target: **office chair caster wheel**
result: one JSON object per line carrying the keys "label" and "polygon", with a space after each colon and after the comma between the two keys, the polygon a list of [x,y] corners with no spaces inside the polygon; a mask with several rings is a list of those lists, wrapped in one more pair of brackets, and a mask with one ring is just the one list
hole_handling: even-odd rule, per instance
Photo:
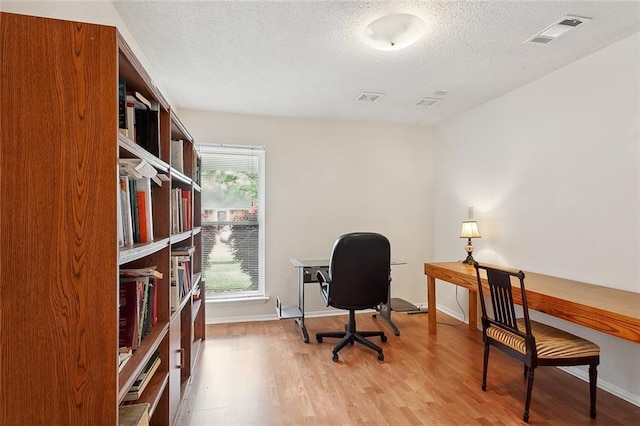
{"label": "office chair caster wheel", "polygon": [[322,343],[323,339],[321,336],[316,336],[316,339],[318,343]]}
{"label": "office chair caster wheel", "polygon": [[384,359],[384,354],[381,352],[379,352],[378,355],[378,357],[377,357],[379,361],[383,361]]}
{"label": "office chair caster wheel", "polygon": [[384,335],[382,335],[381,338],[381,340],[383,343],[387,341],[388,340],[386,336]]}
{"label": "office chair caster wheel", "polygon": [[338,354],[336,353],[334,353],[333,356],[333,358],[332,358],[334,362],[337,362],[339,358]]}

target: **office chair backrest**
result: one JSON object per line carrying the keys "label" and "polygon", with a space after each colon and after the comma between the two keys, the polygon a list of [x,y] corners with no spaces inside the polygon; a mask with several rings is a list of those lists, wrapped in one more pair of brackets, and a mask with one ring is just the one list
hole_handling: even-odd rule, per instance
{"label": "office chair backrest", "polygon": [[390,278],[390,244],[387,238],[377,233],[360,232],[342,235],[336,241],[333,247],[329,266],[330,284],[327,304],[342,309],[363,309],[375,307],[379,304],[387,301]]}
{"label": "office chair backrest", "polygon": [[[474,265],[476,269],[479,292],[481,296],[483,293],[482,284],[479,271],[483,270],[486,272],[492,311],[491,313],[486,309],[484,297],[480,298],[481,302],[483,329],[491,325],[500,327],[521,336],[531,335],[530,324],[524,284],[524,273],[520,271],[516,273],[480,265],[476,262]],[[514,304],[511,277],[516,277],[519,281],[521,296],[523,303],[523,313],[525,320],[525,331],[518,328]]]}

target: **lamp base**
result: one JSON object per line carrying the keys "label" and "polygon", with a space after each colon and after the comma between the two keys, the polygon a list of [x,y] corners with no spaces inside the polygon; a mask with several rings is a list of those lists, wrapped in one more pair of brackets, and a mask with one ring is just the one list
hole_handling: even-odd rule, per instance
{"label": "lamp base", "polygon": [[471,265],[473,265],[475,261],[474,260],[472,256],[472,254],[474,250],[474,248],[472,244],[471,238],[468,238],[468,242],[466,246],[465,247],[465,251],[467,252],[467,256],[463,263]]}

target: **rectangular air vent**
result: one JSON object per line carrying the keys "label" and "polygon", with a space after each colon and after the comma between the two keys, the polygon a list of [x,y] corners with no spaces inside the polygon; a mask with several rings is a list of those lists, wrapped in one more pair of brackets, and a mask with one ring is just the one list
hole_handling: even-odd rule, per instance
{"label": "rectangular air vent", "polygon": [[357,98],[356,100],[359,102],[372,103],[377,101],[385,95],[381,93],[366,92],[362,92]]}
{"label": "rectangular air vent", "polygon": [[414,105],[414,106],[423,107],[430,107],[442,101],[442,99],[423,97],[418,100]]}
{"label": "rectangular air vent", "polygon": [[567,15],[546,28],[542,31],[530,38],[524,41],[524,43],[531,42],[531,43],[546,44],[550,42],[583,24],[591,21],[591,18]]}

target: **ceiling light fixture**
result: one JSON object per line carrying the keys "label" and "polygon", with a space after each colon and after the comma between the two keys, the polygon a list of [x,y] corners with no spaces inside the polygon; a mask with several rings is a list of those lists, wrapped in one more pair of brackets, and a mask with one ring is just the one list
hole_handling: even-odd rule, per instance
{"label": "ceiling light fixture", "polygon": [[426,31],[426,27],[423,20],[414,15],[408,14],[395,14],[380,18],[372,22],[367,26],[362,34],[362,38],[365,44],[377,50],[388,51],[400,50],[409,46],[417,41],[423,36]]}
{"label": "ceiling light fixture", "polygon": [[568,15],[562,18],[527,40],[524,43],[528,42],[546,44],[574,29],[581,24],[591,21],[591,18]]}

